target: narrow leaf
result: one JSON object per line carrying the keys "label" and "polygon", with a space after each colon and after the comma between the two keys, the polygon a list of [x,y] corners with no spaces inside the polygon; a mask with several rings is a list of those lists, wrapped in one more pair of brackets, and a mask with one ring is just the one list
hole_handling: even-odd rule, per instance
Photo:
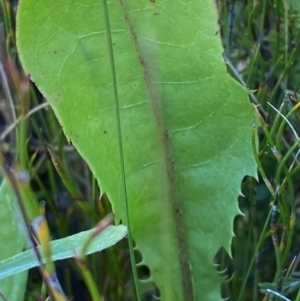
{"label": "narrow leaf", "polygon": [[[22,251],[22,250],[26,245],[26,232],[24,232],[22,221],[22,217],[17,214],[15,195],[11,187],[5,179],[0,186],[0,219],[1,223],[0,232],[0,260],[4,260]],[[14,276],[9,277],[0,280],[0,292],[9,300],[23,300],[27,281],[27,272],[19,273],[18,269]]]}
{"label": "narrow leaf", "polygon": [[[76,252],[80,253],[86,241],[93,232],[93,230],[84,231],[74,235],[61,239],[55,240],[51,242],[52,260],[55,261],[74,257],[75,253]],[[28,250],[4,260],[0,261],[0,279],[4,278],[29,269],[38,266],[39,264],[32,250]],[[117,226],[109,226],[91,241],[86,250],[86,255],[94,253],[105,249],[115,244],[119,241],[124,238],[127,233],[126,226],[122,225]],[[42,254],[42,249],[40,245],[38,249]],[[46,261],[44,256],[43,258],[44,262]]]}

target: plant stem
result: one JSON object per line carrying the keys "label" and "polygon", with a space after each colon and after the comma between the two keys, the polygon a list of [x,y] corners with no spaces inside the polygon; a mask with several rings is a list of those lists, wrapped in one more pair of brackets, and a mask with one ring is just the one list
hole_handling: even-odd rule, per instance
{"label": "plant stem", "polygon": [[138,282],[138,278],[136,266],[136,262],[134,252],[133,241],[131,232],[129,210],[128,205],[126,181],[124,159],[123,145],[122,130],[120,112],[119,102],[116,73],[114,55],[112,43],[112,39],[110,26],[108,6],[106,0],[102,0],[103,6],[106,29],[110,63],[111,67],[113,88],[115,105],[115,109],[117,125],[118,138],[120,159],[120,164],[122,180],[123,201],[124,201],[126,212],[126,222],[128,230],[128,239],[130,256],[135,287],[136,295],[138,301],[141,301],[141,297]]}

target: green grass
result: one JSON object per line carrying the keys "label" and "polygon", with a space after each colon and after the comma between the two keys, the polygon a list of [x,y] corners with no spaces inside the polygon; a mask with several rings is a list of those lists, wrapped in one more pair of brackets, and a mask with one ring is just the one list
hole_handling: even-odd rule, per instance
{"label": "green grass", "polygon": [[[228,261],[224,266],[229,265],[229,272],[233,280],[224,285],[224,294],[228,294],[231,300],[262,300],[266,289],[273,283],[272,289],[293,300],[300,285],[296,282],[289,288],[295,292],[288,294],[289,290],[284,288],[296,277],[294,273],[298,268],[299,251],[297,247],[300,238],[298,234],[299,225],[296,221],[299,189],[299,162],[297,158],[299,147],[299,140],[296,134],[299,130],[299,119],[297,94],[300,84],[299,69],[300,65],[298,44],[300,35],[299,27],[300,17],[300,11],[293,9],[293,2],[281,1],[242,2],[234,1],[230,4],[219,1],[221,31],[225,50],[224,54],[229,62],[228,67],[229,72],[240,82],[253,91],[250,99],[256,106],[256,110],[260,123],[257,133],[252,133],[258,138],[259,144],[253,136],[253,141],[258,148],[256,159],[259,167],[259,183],[252,179],[245,179],[242,189],[246,197],[240,199],[240,206],[245,216],[236,218],[235,229],[236,237],[232,243],[233,259]],[[272,204],[278,207],[274,209],[272,217]],[[289,119],[290,125],[286,122],[284,115]],[[285,95],[288,88],[291,95]],[[290,98],[295,98],[294,103]]]}

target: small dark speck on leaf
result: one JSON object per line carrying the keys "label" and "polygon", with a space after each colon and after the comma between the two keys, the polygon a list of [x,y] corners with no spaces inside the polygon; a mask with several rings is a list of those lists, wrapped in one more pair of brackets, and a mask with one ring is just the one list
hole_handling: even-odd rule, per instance
{"label": "small dark speck on leaf", "polygon": [[57,51],[55,49],[54,54],[57,54]]}
{"label": "small dark speck on leaf", "polygon": [[181,212],[180,209],[176,208],[175,211],[178,216]]}
{"label": "small dark speck on leaf", "polygon": [[157,1],[155,0],[150,0],[150,2],[155,3]]}
{"label": "small dark speck on leaf", "polygon": [[165,140],[167,141],[169,139],[169,135],[168,132],[165,132],[164,135]]}
{"label": "small dark speck on leaf", "polygon": [[108,132],[105,130],[102,132],[105,134]]}

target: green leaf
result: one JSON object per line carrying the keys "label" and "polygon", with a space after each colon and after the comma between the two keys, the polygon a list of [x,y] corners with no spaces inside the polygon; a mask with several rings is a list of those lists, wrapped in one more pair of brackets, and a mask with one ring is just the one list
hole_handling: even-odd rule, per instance
{"label": "green leaf", "polygon": [[[52,260],[55,261],[74,257],[75,252],[80,253],[83,248],[85,242],[94,230],[84,231],[74,235],[61,239],[55,240],[51,242]],[[39,266],[39,264],[33,251],[29,250],[18,254],[5,260],[0,261],[0,279],[25,271],[31,268]],[[86,254],[91,254],[105,249],[115,244],[119,241],[124,238],[127,233],[127,228],[123,224],[118,226],[109,226],[102,232],[92,240],[87,249]],[[43,254],[41,247],[39,245],[38,249],[41,254]]]}
{"label": "green leaf", "polygon": [[[1,223],[0,232],[0,260],[2,260],[12,256],[22,251],[22,250],[26,245],[25,235],[22,222],[21,223],[22,217],[17,215],[15,194],[11,187],[5,179],[0,186],[0,219]],[[27,281],[27,272],[16,271],[15,275],[0,280],[0,292],[5,296],[7,300],[15,301],[16,300],[23,300]],[[1,267],[0,268],[0,272],[2,272]]]}
{"label": "green leaf", "polygon": [[[215,253],[223,245],[229,253],[233,232],[233,218],[240,213],[237,204],[237,197],[240,193],[240,184],[245,174],[256,176],[256,166],[251,147],[251,129],[255,118],[248,100],[248,92],[228,76],[222,56],[223,51],[218,33],[216,8],[211,0],[184,1],[152,0],[110,0],[108,5],[112,39],[112,45],[108,45],[103,7],[101,1],[89,0],[64,1],[56,0],[49,1],[21,0],[17,20],[17,43],[23,67],[51,104],[65,133],[88,163],[99,182],[102,191],[108,194],[117,218],[127,222],[119,147],[121,133],[123,148],[121,155],[125,168],[130,227],[137,248],[143,255],[142,264],[149,266],[151,273],[150,281],[157,283],[163,301],[220,300],[220,287],[222,280],[217,274],[212,263]],[[115,109],[116,92],[119,100],[121,132],[118,131]],[[110,49],[113,49],[115,70],[111,69]],[[116,75],[117,91],[113,85],[114,71]]]}
{"label": "green leaf", "polygon": [[299,1],[295,0],[290,0],[289,3],[294,10],[298,10],[299,13],[300,10],[300,5]]}

